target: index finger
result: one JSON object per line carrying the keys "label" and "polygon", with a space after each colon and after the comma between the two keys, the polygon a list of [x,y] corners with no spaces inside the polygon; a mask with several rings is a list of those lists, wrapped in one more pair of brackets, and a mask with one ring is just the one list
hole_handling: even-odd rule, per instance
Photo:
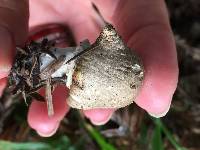
{"label": "index finger", "polygon": [[12,1],[14,0],[9,0],[5,1],[1,1],[0,4],[0,97],[3,90],[6,85],[6,78],[9,73],[10,70],[12,65],[12,59],[14,55],[15,44],[19,45],[23,43],[26,39],[26,38],[28,31],[28,15],[29,17],[28,10],[28,0]]}

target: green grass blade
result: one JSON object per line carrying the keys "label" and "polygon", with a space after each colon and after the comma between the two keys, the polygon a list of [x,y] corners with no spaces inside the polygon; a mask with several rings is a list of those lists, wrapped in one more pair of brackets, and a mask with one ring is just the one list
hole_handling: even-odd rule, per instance
{"label": "green grass blade", "polygon": [[158,126],[160,127],[160,128],[166,136],[167,138],[170,142],[175,148],[177,150],[187,150],[187,149],[179,145],[173,136],[170,132],[165,126],[160,119],[153,119],[154,123]]}
{"label": "green grass blade", "polygon": [[101,149],[102,150],[117,150],[114,146],[107,142],[104,138],[99,132],[100,131],[98,131],[90,125],[89,124],[85,124],[85,128],[86,128],[93,139],[97,142]]}
{"label": "green grass blade", "polygon": [[164,150],[163,143],[161,135],[161,130],[160,126],[156,126],[154,130],[152,139],[151,144],[152,150]]}

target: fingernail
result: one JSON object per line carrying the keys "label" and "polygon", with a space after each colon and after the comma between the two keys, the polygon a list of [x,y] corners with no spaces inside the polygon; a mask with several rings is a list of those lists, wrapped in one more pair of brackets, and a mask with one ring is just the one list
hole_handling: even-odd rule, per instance
{"label": "fingernail", "polygon": [[160,113],[153,113],[149,112],[147,113],[153,117],[157,118],[164,117],[166,115],[170,108],[171,103],[168,103],[170,104],[166,107],[165,111],[164,111]]}
{"label": "fingernail", "polygon": [[0,78],[3,78],[7,76],[8,75],[12,65],[12,58],[14,54],[13,53],[13,47],[14,43],[12,38],[11,35],[11,34],[6,28],[0,27]]}
{"label": "fingernail", "polygon": [[58,123],[56,124],[55,125],[55,126],[52,130],[48,131],[44,132],[46,131],[40,131],[38,130],[35,132],[39,133],[37,134],[43,137],[49,137],[55,134],[59,126],[59,123]]}

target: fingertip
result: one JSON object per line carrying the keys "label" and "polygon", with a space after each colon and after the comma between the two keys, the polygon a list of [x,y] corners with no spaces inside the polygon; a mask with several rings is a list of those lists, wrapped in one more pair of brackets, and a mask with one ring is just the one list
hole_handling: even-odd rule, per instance
{"label": "fingertip", "polygon": [[58,129],[60,122],[58,122],[54,124],[55,125],[51,127],[53,128],[49,128],[49,126],[47,131],[46,129],[48,128],[44,127],[42,130],[38,130],[36,131],[38,134],[39,135],[42,137],[49,137],[55,134]]}
{"label": "fingertip", "polygon": [[[28,116],[28,124],[29,124],[31,128],[35,129],[38,133],[39,135],[44,136],[49,136],[53,135],[56,131],[58,127],[60,122],[68,111],[69,111],[69,107],[67,105],[66,100],[67,94],[67,90],[65,86],[59,86],[57,87],[56,87],[53,93],[53,101],[54,111],[54,115],[49,117],[48,114],[47,106],[45,102],[41,102],[34,100],[32,102],[29,109]],[[43,91],[42,89],[41,94],[44,94],[44,90]]]}
{"label": "fingertip", "polygon": [[136,104],[148,112],[148,114],[154,117],[159,118],[165,116],[167,113],[169,111],[172,99],[172,97],[166,98],[157,98],[157,99],[153,97],[152,98],[142,99],[141,99],[138,101],[136,101]]}
{"label": "fingertip", "polygon": [[177,56],[174,38],[169,26],[161,24],[155,24],[153,25],[149,25],[142,28],[137,32],[129,39],[129,43],[130,47],[134,47],[138,55],[141,57],[144,68],[144,81],[138,96],[135,101],[137,104],[139,106],[145,110],[150,114],[156,117],[160,117],[165,115],[168,111],[170,107],[171,101],[177,86],[178,80],[178,67]]}
{"label": "fingertip", "polygon": [[170,108],[171,102],[167,105],[169,106],[162,107],[165,109],[164,110],[157,112],[153,111],[155,112],[148,112],[149,115],[156,118],[164,117],[168,112]]}
{"label": "fingertip", "polygon": [[138,105],[142,108],[146,110],[150,115],[157,118],[165,116],[168,111],[169,111],[172,99],[177,86],[178,78],[178,70],[175,68],[177,67],[171,67],[171,69],[168,68],[168,69],[165,68],[164,70],[160,69],[156,69],[154,68],[151,72],[150,70],[151,73],[146,72],[146,74],[144,82],[140,92],[135,102]]}
{"label": "fingertip", "polygon": [[110,119],[114,111],[114,109],[92,109],[88,110],[83,110],[84,115],[89,119],[90,119],[91,122],[95,125],[102,125],[108,122]]}

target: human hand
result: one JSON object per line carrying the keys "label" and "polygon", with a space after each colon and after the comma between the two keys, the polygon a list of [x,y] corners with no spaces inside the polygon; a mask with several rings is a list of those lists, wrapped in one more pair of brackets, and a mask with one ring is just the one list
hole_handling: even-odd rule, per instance
{"label": "human hand", "polygon": [[[106,1],[98,0],[93,0],[93,2],[99,9],[106,21],[107,21],[113,24],[130,48],[134,49],[141,58],[145,69],[145,77],[143,85],[139,94],[135,102],[153,116],[160,117],[166,114],[169,109],[173,94],[177,85],[178,68],[177,63],[177,59],[174,39],[170,28],[167,11],[164,2],[159,0],[151,0],[147,1],[143,0],[125,0],[127,1],[113,0]],[[78,43],[87,37],[93,43],[100,31],[100,24],[89,0],[85,1],[78,0],[70,1],[57,1],[45,0],[41,1],[37,0],[29,0],[30,11],[29,28],[30,34],[39,25],[57,23],[69,26],[73,33],[77,43]],[[0,95],[6,84],[6,77],[9,73],[9,69],[11,68],[13,52],[15,44],[22,44],[25,40],[28,33],[28,0],[18,1],[17,2],[10,0],[5,2],[0,2],[0,53]],[[48,117],[47,112],[46,103],[35,101],[34,100],[30,106],[28,116],[28,124],[42,136],[49,136],[55,133],[61,120],[69,110],[69,108],[66,103],[66,99],[67,91],[66,87],[60,86],[54,90],[53,97],[55,113],[53,117]],[[82,110],[86,117],[90,119],[93,124],[103,124],[107,122],[114,111],[113,109],[95,109],[91,110]]]}

